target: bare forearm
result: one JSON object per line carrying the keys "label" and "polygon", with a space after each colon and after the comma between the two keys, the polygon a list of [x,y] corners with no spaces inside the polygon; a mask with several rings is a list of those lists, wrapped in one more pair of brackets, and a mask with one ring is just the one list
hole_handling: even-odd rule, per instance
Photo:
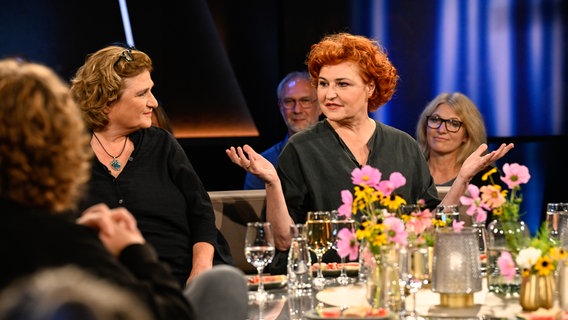
{"label": "bare forearm", "polygon": [[266,184],[266,220],[272,224],[276,248],[279,250],[284,251],[288,249],[291,241],[290,234],[290,225],[294,223],[288,212],[282,188],[279,179],[278,179]]}

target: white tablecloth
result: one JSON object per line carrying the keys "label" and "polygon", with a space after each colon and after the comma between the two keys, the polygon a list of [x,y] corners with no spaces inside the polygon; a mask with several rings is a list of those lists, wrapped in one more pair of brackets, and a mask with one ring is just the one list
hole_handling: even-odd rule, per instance
{"label": "white tablecloth", "polygon": [[[504,299],[494,294],[487,291],[485,280],[481,291],[474,293],[474,306],[467,308],[446,308],[439,306],[440,300],[440,295],[431,291],[430,289],[423,289],[418,292],[416,297],[417,305],[416,309],[419,315],[444,318],[474,318],[489,317],[513,319],[523,310],[518,302],[518,298]],[[320,301],[330,305],[341,306],[346,306],[367,305],[365,297],[366,288],[361,285],[353,285],[345,287],[333,287],[317,293],[316,298]],[[408,296],[407,305],[407,310],[411,308],[412,298]]]}

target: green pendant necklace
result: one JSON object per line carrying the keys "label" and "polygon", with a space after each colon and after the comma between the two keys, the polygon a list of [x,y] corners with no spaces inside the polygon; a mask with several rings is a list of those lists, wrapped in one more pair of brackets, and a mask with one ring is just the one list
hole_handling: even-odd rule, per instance
{"label": "green pendant necklace", "polygon": [[111,155],[105,148],[102,143],[93,131],[93,135],[98,142],[105,153],[112,158],[113,158],[110,163],[111,168],[115,170],[116,171],[120,171],[120,170],[122,166],[121,162],[116,158],[118,158],[122,155],[125,149],[128,138],[129,137],[125,137],[125,139],[123,147],[120,153],[116,156]]}

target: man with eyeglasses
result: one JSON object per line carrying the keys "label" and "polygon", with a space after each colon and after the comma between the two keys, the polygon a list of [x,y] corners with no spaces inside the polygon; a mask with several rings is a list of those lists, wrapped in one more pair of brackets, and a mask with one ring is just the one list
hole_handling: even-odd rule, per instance
{"label": "man with eyeglasses", "polygon": [[[317,122],[321,113],[317,99],[315,88],[311,84],[309,74],[304,71],[293,71],[288,74],[282,79],[277,88],[278,107],[288,129],[288,133],[283,140],[277,143],[260,154],[269,161],[276,167],[279,155],[290,136],[311,126]],[[245,177],[244,190],[259,189],[265,189],[265,184],[262,180],[248,172]]]}

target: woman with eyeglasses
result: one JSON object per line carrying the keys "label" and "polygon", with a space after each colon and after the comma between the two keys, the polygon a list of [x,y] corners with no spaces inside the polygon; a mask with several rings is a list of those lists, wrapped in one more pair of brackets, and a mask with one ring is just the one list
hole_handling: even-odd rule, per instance
{"label": "woman with eyeglasses", "polygon": [[80,205],[81,210],[101,201],[112,208],[125,206],[135,217],[139,227],[147,240],[155,247],[160,259],[169,265],[174,276],[182,288],[188,284],[198,275],[210,269],[216,264],[232,264],[229,246],[215,225],[215,216],[209,196],[181,146],[173,136],[163,129],[152,125],[152,114],[159,104],[152,92],[154,85],[151,75],[153,64],[149,56],[140,50],[118,46],[108,46],[89,55],[72,80],[71,94],[80,107],[91,134],[90,145],[96,156],[93,160],[92,173],[87,194]]}
{"label": "woman with eyeglasses", "polygon": [[[430,169],[434,182],[438,186],[451,186],[456,178],[465,160],[483,143],[487,143],[486,130],[483,118],[475,104],[465,95],[458,92],[452,93],[442,93],[429,102],[420,115],[416,130],[416,137]],[[480,186],[491,182],[481,180],[482,176],[494,166],[490,165],[473,177],[470,183]],[[500,182],[498,172],[492,175],[495,182]]]}
{"label": "woman with eyeglasses", "polygon": [[[342,204],[341,190],[352,188],[351,173],[353,169],[368,165],[378,168],[386,178],[393,172],[399,172],[407,178],[406,185],[396,190],[409,202],[415,202],[423,198],[432,210],[440,202],[434,182],[430,174],[428,166],[416,141],[408,134],[370,118],[368,113],[375,111],[390,100],[395,91],[399,78],[397,71],[388,58],[385,51],[377,41],[361,36],[344,33],[327,35],[318,43],[312,46],[306,62],[313,83],[316,87],[320,107],[326,118],[310,128],[298,133],[291,137],[280,155],[277,170],[249,146],[228,148],[226,152],[232,161],[265,181],[267,194],[267,219],[273,226],[276,244],[279,250],[286,250],[290,244],[289,225],[293,222],[304,223],[308,211],[337,209]],[[486,166],[505,155],[514,146],[503,144],[498,150],[482,155],[487,149],[487,145],[482,143],[464,163],[451,189],[442,201],[443,204],[458,203],[472,177]]]}

